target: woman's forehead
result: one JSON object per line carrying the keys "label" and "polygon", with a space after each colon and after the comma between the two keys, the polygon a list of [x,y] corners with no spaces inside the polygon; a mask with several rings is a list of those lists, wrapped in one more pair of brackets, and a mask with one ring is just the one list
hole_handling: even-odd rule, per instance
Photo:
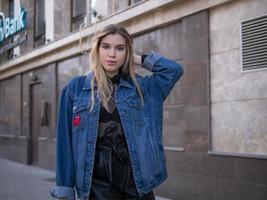
{"label": "woman's forehead", "polygon": [[109,34],[104,37],[103,38],[101,42],[102,43],[104,43],[112,45],[124,45],[126,44],[126,40],[125,39],[122,35],[116,33],[114,34]]}

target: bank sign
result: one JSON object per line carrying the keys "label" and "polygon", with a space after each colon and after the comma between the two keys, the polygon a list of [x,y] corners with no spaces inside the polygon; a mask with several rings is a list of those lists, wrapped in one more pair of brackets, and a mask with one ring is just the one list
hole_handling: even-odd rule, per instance
{"label": "bank sign", "polygon": [[19,9],[19,14],[18,16],[13,18],[9,17],[5,17],[4,13],[2,12],[0,12],[0,43],[2,42],[9,37],[13,35],[26,28],[26,20],[27,12],[22,8]]}

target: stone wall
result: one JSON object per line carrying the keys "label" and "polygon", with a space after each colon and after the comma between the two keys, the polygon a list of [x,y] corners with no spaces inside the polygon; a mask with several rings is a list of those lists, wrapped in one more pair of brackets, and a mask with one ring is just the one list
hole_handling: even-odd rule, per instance
{"label": "stone wall", "polygon": [[211,89],[212,139],[212,150],[218,152],[264,155],[267,155],[267,125],[266,121],[267,117],[267,71],[266,70],[243,72],[240,60],[241,53],[240,44],[241,46],[240,33],[240,23],[245,20],[267,14],[267,4],[265,0],[251,0],[247,1],[236,1],[214,9],[210,10],[210,54],[211,84]]}

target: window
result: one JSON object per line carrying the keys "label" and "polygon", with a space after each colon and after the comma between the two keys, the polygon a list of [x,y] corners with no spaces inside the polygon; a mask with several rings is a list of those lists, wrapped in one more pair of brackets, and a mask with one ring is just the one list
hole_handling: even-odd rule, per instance
{"label": "window", "polygon": [[44,6],[44,0],[36,0],[35,3],[35,28],[34,39],[35,47],[39,46],[45,43],[45,23]]}
{"label": "window", "polygon": [[[14,0],[9,0],[9,5],[8,3],[9,7],[8,10],[9,8],[9,17],[12,18],[14,17]],[[11,49],[7,51],[7,55],[8,59],[12,59],[13,57],[13,49]],[[10,37],[9,41],[12,42],[14,41],[14,38],[12,37]]]}
{"label": "window", "polygon": [[125,9],[132,5],[142,1],[144,0],[100,0],[91,0],[91,12],[92,10],[91,22],[94,22],[98,20],[102,19],[115,13]]}
{"label": "window", "polygon": [[143,0],[132,0],[130,1],[131,5],[134,4],[138,3],[139,2]]}
{"label": "window", "polygon": [[12,18],[14,17],[14,0],[9,0],[9,17]]}
{"label": "window", "polygon": [[267,68],[267,15],[256,18],[248,20],[241,23],[241,27],[242,53],[242,64],[243,70],[258,69],[263,68]]}
{"label": "window", "polygon": [[142,0],[109,0],[108,5],[109,3],[109,14],[112,14],[116,12],[124,9],[132,5],[141,1]]}
{"label": "window", "polygon": [[86,0],[72,0],[72,12],[71,16],[72,16],[71,20],[72,26],[71,24],[72,31],[74,30],[78,30],[81,24],[84,23],[84,18],[86,15],[86,9],[87,7]]}

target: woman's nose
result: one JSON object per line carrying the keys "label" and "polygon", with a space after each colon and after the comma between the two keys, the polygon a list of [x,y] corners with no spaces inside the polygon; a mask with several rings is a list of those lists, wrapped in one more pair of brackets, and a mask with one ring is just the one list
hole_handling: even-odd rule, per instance
{"label": "woman's nose", "polygon": [[116,55],[115,49],[113,48],[111,48],[109,52],[109,56],[111,57],[115,57]]}

